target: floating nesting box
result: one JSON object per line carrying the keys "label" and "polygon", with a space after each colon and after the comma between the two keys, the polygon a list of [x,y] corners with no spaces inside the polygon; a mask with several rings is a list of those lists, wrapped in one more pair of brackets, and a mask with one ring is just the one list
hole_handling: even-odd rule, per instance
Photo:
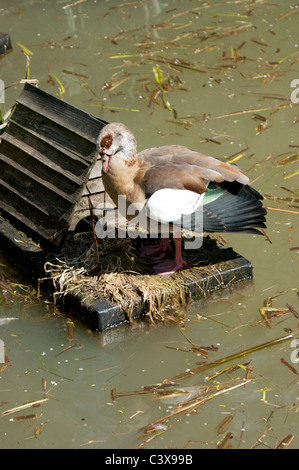
{"label": "floating nesting box", "polygon": [[[24,90],[18,99],[8,127],[2,138],[0,149],[0,208],[20,222],[31,232],[56,245],[60,245],[65,234],[70,226],[74,227],[73,217],[84,190],[86,195],[89,190],[86,185],[96,160],[96,149],[95,142],[101,128],[107,123],[29,84],[25,84]],[[76,222],[86,214],[87,201],[80,206],[81,212],[76,214]],[[98,191],[93,182],[94,192]],[[104,192],[102,185],[99,190]],[[100,177],[96,179],[100,184]]]}
{"label": "floating nesting box", "polygon": [[[53,263],[65,246],[64,242],[69,230],[75,231],[80,220],[90,215],[90,208],[103,207],[104,197],[104,189],[101,178],[101,165],[96,153],[96,140],[101,129],[107,122],[81,110],[27,83],[16,104],[5,132],[1,137],[0,150],[0,246],[4,253],[13,257],[31,276],[45,278],[45,262]],[[207,244],[209,262],[204,267],[188,278],[188,268],[185,276],[176,277],[178,288],[182,287],[193,297],[201,295],[252,277],[252,266],[249,261],[236,253],[231,248],[225,249],[217,246],[215,240]],[[108,298],[96,296],[87,302],[81,291],[77,289],[75,294],[71,290],[64,296],[65,306],[78,314],[82,320],[92,329],[100,331],[122,324],[128,320],[128,314],[122,304]],[[135,317],[145,316],[148,302],[141,295],[136,297]]]}

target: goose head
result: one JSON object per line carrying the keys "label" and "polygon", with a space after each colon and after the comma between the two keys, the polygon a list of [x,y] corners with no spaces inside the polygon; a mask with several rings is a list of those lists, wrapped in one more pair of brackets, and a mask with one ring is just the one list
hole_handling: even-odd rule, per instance
{"label": "goose head", "polygon": [[117,170],[117,167],[125,165],[128,166],[132,166],[135,162],[135,158],[137,151],[137,145],[136,140],[132,132],[122,123],[110,123],[102,129],[97,140],[97,148],[102,160],[102,173],[105,174],[114,170]]}

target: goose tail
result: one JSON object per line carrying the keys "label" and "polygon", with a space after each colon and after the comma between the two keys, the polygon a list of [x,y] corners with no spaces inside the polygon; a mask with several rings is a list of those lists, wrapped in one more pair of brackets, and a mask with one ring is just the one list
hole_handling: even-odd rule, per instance
{"label": "goose tail", "polygon": [[262,195],[253,188],[247,185],[236,185],[231,188],[228,187],[212,185],[208,190],[206,196],[203,201],[203,231],[208,232],[229,232],[262,233],[257,229],[266,228],[266,211],[262,204]]}

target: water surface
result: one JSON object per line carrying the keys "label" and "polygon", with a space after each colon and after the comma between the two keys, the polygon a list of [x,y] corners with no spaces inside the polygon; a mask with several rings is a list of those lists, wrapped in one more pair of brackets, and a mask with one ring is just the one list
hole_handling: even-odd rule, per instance
{"label": "water surface", "polygon": [[[14,51],[1,59],[1,77],[7,87],[25,77],[26,59],[18,42],[31,51],[30,78],[38,78],[40,88],[108,121],[122,121],[134,131],[140,149],[155,145],[178,143],[228,161],[234,160],[248,175],[254,187],[263,193],[268,211],[266,237],[224,234],[227,243],[253,263],[254,280],[192,304],[183,322],[179,324],[135,327],[125,326],[101,334],[90,331],[74,316],[74,340],[69,344],[65,316],[53,313],[53,307],[46,297],[37,300],[34,290],[37,286],[22,278],[4,256],[0,259],[4,294],[0,298],[0,318],[17,318],[0,327],[0,338],[4,341],[11,365],[2,370],[0,384],[0,413],[31,401],[50,398],[38,407],[23,410],[0,417],[0,448],[135,448],[150,437],[155,436],[144,448],[216,448],[228,432],[232,435],[228,442],[234,448],[275,447],[287,436],[294,435],[290,448],[298,447],[297,419],[298,403],[298,378],[281,358],[298,371],[290,341],[282,342],[180,381],[180,387],[200,387],[218,383],[237,384],[246,376],[246,367],[252,366],[251,382],[215,397],[197,407],[195,412],[178,414],[163,422],[159,434],[144,435],[140,429],[177,409],[178,397],[155,401],[156,395],[138,394],[113,400],[110,392],[139,391],[144,386],[160,383],[165,379],[194,368],[205,359],[197,353],[190,351],[191,343],[197,346],[214,346],[216,350],[209,350],[207,361],[211,362],[297,331],[298,321],[290,311],[266,324],[259,311],[267,297],[272,298],[273,307],[285,309],[287,304],[298,310],[298,179],[296,161],[299,145],[298,133],[299,117],[298,105],[291,102],[292,81],[299,78],[298,7],[294,2],[184,1],[177,0],[124,2],[88,0],[72,6],[65,1],[0,1],[1,30],[11,34]],[[14,85],[6,90],[6,103],[1,107],[3,115],[22,91],[22,85]],[[161,73],[167,84],[155,99],[154,91],[159,89],[153,68]],[[206,378],[234,364],[244,366],[231,373],[227,372],[208,382]],[[217,427],[230,414],[232,422],[218,434]]]}

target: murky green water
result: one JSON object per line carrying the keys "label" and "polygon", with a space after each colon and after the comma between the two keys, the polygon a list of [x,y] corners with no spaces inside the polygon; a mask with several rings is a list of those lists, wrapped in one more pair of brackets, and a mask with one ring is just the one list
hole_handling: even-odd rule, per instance
{"label": "murky green water", "polygon": [[[177,410],[178,397],[153,400],[158,395],[138,394],[113,401],[110,392],[136,391],[197,366],[204,358],[191,350],[186,337],[197,346],[218,346],[218,351],[207,351],[210,362],[287,335],[290,329],[296,332],[298,321],[290,312],[271,321],[271,329],[264,324],[259,310],[267,296],[272,298],[273,307],[286,308],[287,303],[298,311],[298,179],[296,162],[299,146],[299,107],[290,100],[292,80],[299,79],[298,9],[294,2],[200,1],[86,1],[67,8],[71,1],[0,1],[0,29],[11,35],[14,51],[0,60],[1,78],[7,86],[25,77],[26,61],[18,42],[33,52],[30,67],[30,77],[39,79],[39,87],[54,95],[63,95],[66,101],[107,120],[125,122],[134,132],[141,148],[169,143],[180,143],[216,157],[231,159],[239,156],[238,163],[248,174],[254,187],[263,193],[268,210],[267,233],[270,240],[250,235],[224,235],[228,242],[238,252],[250,260],[255,268],[253,281],[210,297],[206,302],[193,302],[185,322],[184,337],[177,325],[123,327],[101,334],[89,332],[75,317],[74,339],[69,350],[65,317],[53,314],[52,305],[10,283],[10,291],[0,295],[0,318],[16,318],[0,328],[0,337],[9,353],[11,365],[0,373],[0,413],[30,401],[50,399],[38,406],[0,416],[0,448],[74,448],[131,449],[153,436],[144,448],[215,448],[228,432],[232,434],[229,442],[233,448],[275,447],[289,435],[294,435],[290,448],[298,448],[298,377],[282,362],[281,357],[298,371],[290,341],[274,345],[180,381],[180,387],[210,386],[216,380],[233,388],[247,372],[242,368],[207,382],[207,378],[233,364],[250,363],[252,382],[221,394],[198,406],[194,412],[178,413],[162,424],[160,434],[142,435],[141,428]],[[161,94],[154,100],[156,84],[153,68],[158,65],[170,84],[163,97],[171,110],[165,108]],[[4,256],[0,261],[0,271],[5,278],[29,286],[29,281],[21,280]],[[6,104],[1,106],[3,115],[21,93],[22,84],[6,89]],[[228,414],[234,417],[220,435],[216,428]],[[14,290],[24,298],[17,297]]]}

